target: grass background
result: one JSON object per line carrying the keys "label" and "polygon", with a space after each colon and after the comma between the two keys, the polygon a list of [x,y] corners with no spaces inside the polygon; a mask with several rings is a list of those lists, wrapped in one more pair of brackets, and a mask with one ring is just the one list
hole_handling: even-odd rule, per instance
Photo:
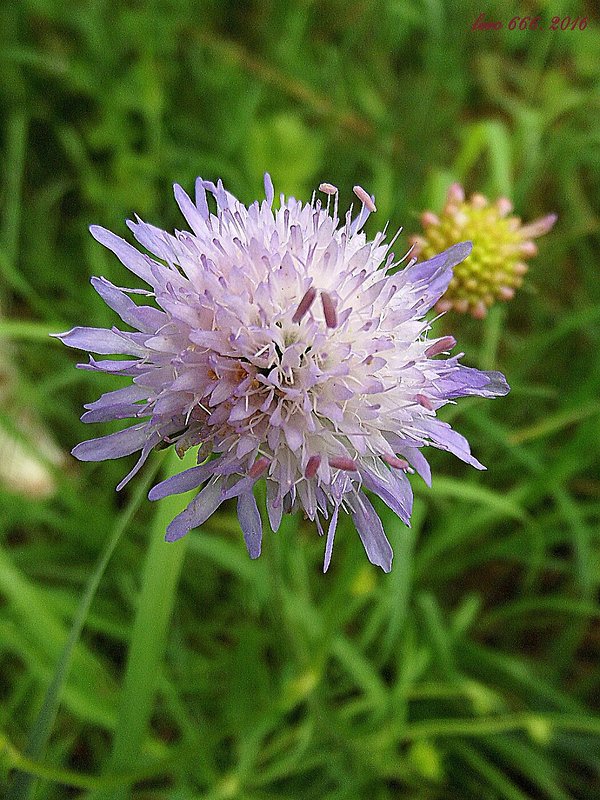
{"label": "grass background", "polygon": [[[494,197],[507,192],[526,221],[553,210],[560,214],[517,298],[481,323],[449,314],[441,324],[456,335],[470,365],[503,370],[513,391],[502,401],[463,400],[448,413],[489,472],[471,471],[444,453],[430,453],[435,475],[432,491],[415,479],[414,525],[409,531],[379,505],[395,551],[394,570],[387,577],[367,562],[352,525],[342,524],[330,573],[321,575],[323,543],[302,520],[289,519],[278,536],[267,535],[260,561],[249,562],[231,506],[175,546],[162,543],[162,535],[181,498],[150,505],[144,495],[157,471],[173,469],[169,454],[156,457],[120,496],[113,491],[129,463],[75,464],[55,470],[59,489],[51,499],[38,500],[0,490],[0,785],[12,800],[81,797],[91,800],[251,800],[285,798],[453,800],[591,799],[600,795],[600,641],[598,593],[600,582],[600,283],[598,275],[600,172],[600,64],[597,19],[583,31],[547,31],[551,16],[593,16],[593,4],[467,2],[368,0],[230,2],[181,0],[23,0],[0,6],[0,141],[3,165],[0,216],[0,340],[13,369],[0,414],[1,427],[14,433],[14,410],[31,409],[66,451],[91,432],[78,422],[82,407],[118,381],[73,369],[78,357],[46,336],[77,324],[112,325],[116,319],[89,287],[89,276],[100,273],[119,285],[132,285],[130,276],[86,231],[91,222],[125,233],[124,219],[135,212],[166,229],[181,224],[169,187],[177,180],[190,190],[196,175],[222,180],[245,202],[262,195],[262,171],[269,169],[278,189],[306,199],[321,180],[336,183],[346,204],[356,182],[375,193],[379,212],[369,223],[371,234],[386,221],[417,233],[419,211],[438,207],[451,179]],[[506,29],[512,15],[541,15],[546,29],[535,32]],[[501,31],[471,31],[479,12],[505,23]]]}

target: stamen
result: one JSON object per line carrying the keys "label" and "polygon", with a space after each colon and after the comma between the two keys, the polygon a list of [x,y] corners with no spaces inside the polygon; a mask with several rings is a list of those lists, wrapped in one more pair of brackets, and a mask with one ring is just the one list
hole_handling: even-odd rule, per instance
{"label": "stamen", "polygon": [[428,410],[433,411],[433,406],[430,399],[425,395],[418,393],[415,398],[419,404]]}
{"label": "stamen", "polygon": [[385,453],[382,457],[383,461],[393,468],[404,470],[407,470],[409,467],[409,462],[404,459],[395,456],[391,456]]}
{"label": "stamen", "polygon": [[521,243],[519,247],[519,250],[521,254],[527,257],[532,257],[536,255],[538,251],[537,245],[532,241],[528,240]]}
{"label": "stamen", "polygon": [[529,237],[536,238],[550,231],[556,222],[558,218],[557,214],[551,213],[522,227],[520,232],[523,237]]}
{"label": "stamen", "polygon": [[376,208],[375,204],[372,199],[366,191],[361,187],[357,185],[353,187],[353,192],[370,212],[376,212]]}
{"label": "stamen", "polygon": [[486,197],[479,193],[475,193],[471,195],[471,204],[473,208],[480,210],[484,208],[488,205],[488,201]]}
{"label": "stamen", "polygon": [[306,466],[304,475],[308,479],[312,479],[315,475],[320,465],[321,461],[321,457],[317,455],[312,455],[309,459]]}
{"label": "stamen", "polygon": [[348,471],[357,471],[358,467],[355,461],[349,458],[345,457],[334,457],[328,459],[329,466],[333,468]]}
{"label": "stamen", "polygon": [[254,478],[258,478],[266,470],[270,463],[269,459],[265,457],[261,457],[255,461],[248,473],[249,477]]}
{"label": "stamen", "polygon": [[447,350],[451,350],[456,344],[456,339],[452,336],[444,336],[425,350],[425,355],[428,357],[432,357],[441,353]]}
{"label": "stamen", "polygon": [[487,306],[483,301],[479,301],[472,310],[472,314],[475,319],[484,319],[487,314]]}
{"label": "stamen", "polygon": [[447,200],[452,203],[460,203],[464,202],[465,197],[463,187],[458,183],[453,183],[449,188],[447,194]]}
{"label": "stamen", "polygon": [[331,184],[326,182],[319,184],[319,190],[324,193],[328,195],[334,195],[338,193],[338,188]]}
{"label": "stamen", "polygon": [[337,325],[337,313],[332,299],[329,293],[322,291],[321,294],[321,298],[326,324],[328,328],[335,328]]}
{"label": "stamen", "polygon": [[306,292],[302,298],[292,318],[292,323],[299,323],[305,314],[307,313],[315,299],[316,295],[316,289],[311,286]]}
{"label": "stamen", "polygon": [[440,223],[439,217],[434,213],[430,211],[425,211],[421,216],[421,224],[425,227],[433,226],[437,227]]}
{"label": "stamen", "polygon": [[510,214],[513,209],[513,204],[507,197],[502,197],[497,200],[496,205],[499,214],[502,218]]}

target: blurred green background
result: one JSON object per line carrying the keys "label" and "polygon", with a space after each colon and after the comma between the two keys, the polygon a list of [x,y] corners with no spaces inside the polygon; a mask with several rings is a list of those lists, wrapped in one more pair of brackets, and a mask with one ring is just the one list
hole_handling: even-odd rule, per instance
{"label": "blurred green background", "polygon": [[[11,799],[251,800],[285,798],[452,800],[588,800],[600,796],[600,525],[600,283],[598,276],[600,173],[600,48],[592,3],[452,3],[435,0],[268,1],[194,0],[21,0],[0,6],[0,139],[2,156],[0,213],[0,784]],[[379,213],[368,221],[371,235],[386,222],[417,233],[419,211],[439,207],[449,182],[460,179],[469,191],[509,195],[525,221],[554,210],[560,215],[516,298],[480,322],[449,313],[440,325],[456,334],[467,364],[504,371],[512,394],[496,402],[465,399],[446,413],[489,470],[479,474],[444,453],[431,452],[433,489],[413,479],[416,498],[412,530],[378,505],[395,552],[393,572],[386,576],[368,563],[352,525],[341,526],[329,574],[321,574],[323,544],[311,526],[290,518],[278,536],[266,534],[261,560],[250,562],[231,506],[175,546],[162,543],[163,530],[181,499],[150,505],[144,493],[166,461],[159,456],[119,495],[113,490],[130,463],[77,464],[67,453],[80,439],[109,432],[109,426],[83,427],[80,408],[118,382],[73,368],[79,358],[46,335],[79,324],[110,326],[117,321],[89,286],[89,276],[102,274],[118,285],[132,285],[132,277],[86,231],[95,222],[125,235],[124,219],[134,213],[164,228],[182,226],[170,189],[175,180],[191,191],[196,175],[224,181],[245,203],[262,196],[262,173],[268,168],[278,190],[306,199],[324,179],[339,186],[344,208],[358,182],[376,195]],[[553,15],[590,18],[586,30],[547,30]],[[542,15],[545,31],[507,30],[514,15]],[[480,12],[505,24],[501,31],[471,31]]]}

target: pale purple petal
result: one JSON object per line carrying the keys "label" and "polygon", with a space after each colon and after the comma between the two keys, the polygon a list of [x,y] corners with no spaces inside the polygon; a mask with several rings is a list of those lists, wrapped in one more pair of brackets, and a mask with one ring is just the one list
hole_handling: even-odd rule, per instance
{"label": "pale purple petal", "polygon": [[400,274],[405,280],[423,287],[422,291],[419,295],[419,314],[425,314],[445,292],[451,280],[453,268],[464,260],[470,253],[472,249],[472,242],[463,242],[452,246],[443,252],[424,262],[418,262],[408,267]]}
{"label": "pale purple petal", "polygon": [[191,530],[203,524],[219,507],[223,503],[222,490],[222,479],[218,479],[206,485],[190,503],[185,510],[175,517],[172,522],[168,525],[165,540],[169,542],[175,541],[183,537]]}
{"label": "pale purple petal", "polygon": [[370,502],[363,493],[357,496],[356,508],[352,513],[352,517],[370,562],[382,568],[386,573],[391,571],[393,552],[385,533],[380,519]]}
{"label": "pale purple petal", "polygon": [[104,393],[97,400],[90,403],[86,403],[84,407],[89,410],[95,410],[128,403],[132,403],[147,398],[147,389],[136,384],[132,384],[119,389]]}
{"label": "pale purple petal", "polygon": [[360,471],[365,487],[379,496],[400,518],[405,524],[410,525],[413,498],[410,484],[404,473],[395,471],[384,467],[385,471],[383,475],[378,474],[364,466]]}
{"label": "pale purple petal", "polygon": [[493,371],[483,371],[458,364],[436,381],[432,391],[440,398],[448,400],[470,395],[476,395],[488,398],[505,395],[511,390],[501,372]]}
{"label": "pale purple petal", "polygon": [[161,438],[160,434],[156,433],[147,440],[135,465],[116,487],[116,491],[121,491],[124,487],[139,471],[145,463],[150,454],[156,445],[160,442]]}
{"label": "pale purple petal", "polygon": [[105,393],[96,401],[84,405],[87,410],[80,419],[85,422],[105,421],[137,416],[147,416],[150,412],[144,413],[148,406],[148,403],[139,404],[141,400],[148,400],[148,388],[133,384],[121,389]]}
{"label": "pale purple petal", "polygon": [[266,201],[269,207],[272,207],[273,202],[274,198],[274,188],[270,174],[267,172],[265,172],[264,177],[264,183],[265,195]]}
{"label": "pale purple petal", "polygon": [[280,526],[282,518],[283,510],[282,502],[277,485],[272,480],[267,480],[267,510],[270,526],[273,532],[277,532]]}
{"label": "pale purple petal", "polygon": [[90,230],[93,237],[100,243],[112,251],[129,270],[150,285],[154,285],[154,277],[150,266],[151,260],[146,256],[142,254],[125,240],[108,230],[96,225],[91,225]]}
{"label": "pale purple petal", "polygon": [[104,278],[92,278],[91,282],[95,289],[109,307],[115,311],[125,323],[147,333],[154,333],[169,320],[167,315],[154,307],[148,306],[137,306],[124,292]]}
{"label": "pale purple petal", "polygon": [[100,461],[117,458],[131,454],[143,448],[149,436],[150,430],[148,424],[144,423],[127,428],[121,431],[98,438],[80,443],[72,450],[72,454],[81,461]]}
{"label": "pale purple petal", "polygon": [[188,469],[159,483],[150,490],[148,496],[151,501],[159,500],[171,495],[184,493],[198,487],[215,474],[215,469],[218,464],[218,458],[198,466]]}
{"label": "pale purple petal", "polygon": [[420,424],[422,429],[429,437],[434,445],[438,448],[450,452],[466,463],[480,470],[486,470],[485,466],[472,456],[468,442],[464,437],[452,429],[448,423],[435,419],[430,419],[426,420],[422,420]]}
{"label": "pale purple petal", "polygon": [[262,534],[262,522],[255,498],[251,491],[241,493],[238,498],[237,507],[238,518],[243,532],[244,539],[250,558],[255,559],[259,557],[261,552]]}
{"label": "pale purple petal", "polygon": [[62,334],[53,334],[54,337],[60,339],[66,346],[105,355],[114,354],[144,355],[145,350],[130,339],[131,335],[121,332],[101,328],[83,327],[76,327]]}
{"label": "pale purple petal", "polygon": [[199,211],[196,205],[193,203],[188,195],[179,184],[174,184],[174,193],[176,201],[183,215],[193,230],[198,236],[202,236],[206,229],[205,219]]}
{"label": "pale purple petal", "polygon": [[323,569],[323,573],[327,572],[330,564],[332,553],[335,534],[337,526],[339,508],[336,504],[332,513],[327,535]]}
{"label": "pale purple petal", "polygon": [[84,370],[102,372],[112,374],[131,376],[139,375],[143,370],[147,369],[147,365],[145,365],[141,362],[136,360],[97,360],[90,356],[88,364],[77,364],[77,368]]}
{"label": "pale purple petal", "polygon": [[133,418],[141,418],[150,416],[152,412],[148,404],[119,404],[98,409],[87,411],[80,417],[81,421],[87,424],[91,423],[104,422],[115,420]]}
{"label": "pale purple petal", "polygon": [[401,446],[397,448],[398,454],[405,457],[425,482],[427,486],[431,487],[432,481],[430,465],[418,448],[405,446]]}

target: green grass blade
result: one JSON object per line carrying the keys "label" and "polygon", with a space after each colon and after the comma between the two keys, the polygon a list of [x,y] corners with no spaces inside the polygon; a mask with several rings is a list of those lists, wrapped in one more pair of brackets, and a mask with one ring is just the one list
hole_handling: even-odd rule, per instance
{"label": "green grass blade", "polygon": [[[167,544],[164,540],[166,526],[189,502],[191,493],[167,497],[158,504],[150,534],[151,540],[143,571],[142,584],[127,662],[118,718],[108,769],[108,774],[129,771],[139,762],[153,708],[180,574],[185,557],[187,540]],[[180,472],[194,463],[191,452],[182,462],[173,451],[165,468],[167,476]],[[129,788],[122,787],[107,795],[102,793],[97,797],[109,800],[125,800],[129,795]]]}
{"label": "green grass blade", "polygon": [[[129,503],[119,518],[93,573],[90,578],[74,617],[70,631],[57,665],[53,678],[46,692],[42,706],[32,729],[26,749],[25,755],[31,759],[37,760],[43,756],[60,703],[63,690],[72,663],[75,647],[81,635],[92,602],[107,566],[120,540],[145,496],[149,485],[155,476],[159,462],[147,475],[145,480],[138,483]],[[34,777],[32,773],[17,772],[8,791],[7,800],[28,800],[33,789]]]}

